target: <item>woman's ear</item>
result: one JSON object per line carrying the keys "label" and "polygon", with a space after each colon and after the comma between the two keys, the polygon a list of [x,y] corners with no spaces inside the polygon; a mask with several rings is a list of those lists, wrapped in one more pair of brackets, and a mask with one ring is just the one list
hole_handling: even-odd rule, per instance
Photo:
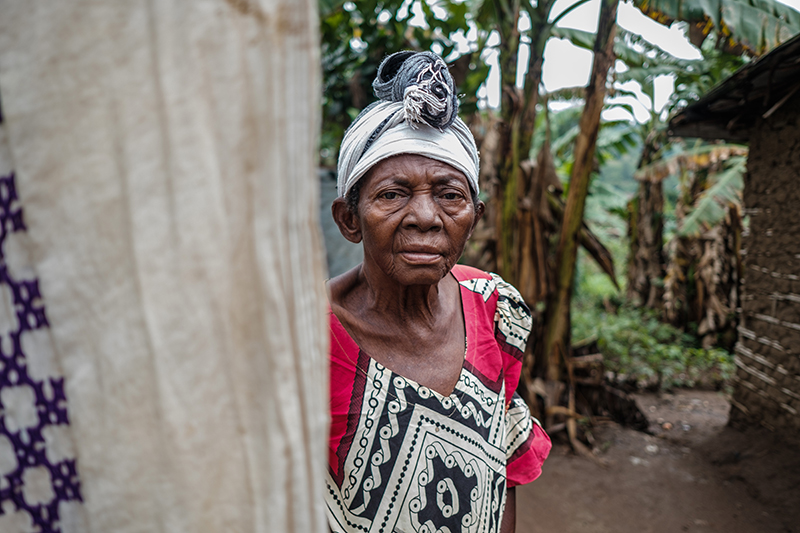
{"label": "woman's ear", "polygon": [[334,200],[332,207],[332,216],[342,235],[349,241],[357,244],[361,242],[362,238],[360,223],[358,216],[350,210],[345,199],[340,197]]}
{"label": "woman's ear", "polygon": [[469,233],[469,238],[471,237],[478,223],[484,215],[485,209],[485,205],[483,201],[478,200],[475,206],[475,214],[472,226]]}

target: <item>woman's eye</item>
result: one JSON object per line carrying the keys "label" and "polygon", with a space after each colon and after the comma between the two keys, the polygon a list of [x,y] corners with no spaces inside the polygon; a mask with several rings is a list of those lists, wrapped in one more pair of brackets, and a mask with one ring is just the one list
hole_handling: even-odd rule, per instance
{"label": "woman's eye", "polygon": [[382,198],[389,200],[397,199],[399,195],[398,194],[397,192],[393,192],[389,191],[391,192],[386,192],[382,194]]}
{"label": "woman's eye", "polygon": [[456,193],[450,192],[452,193],[445,193],[443,196],[444,199],[449,200],[455,200],[459,198],[459,195]]}

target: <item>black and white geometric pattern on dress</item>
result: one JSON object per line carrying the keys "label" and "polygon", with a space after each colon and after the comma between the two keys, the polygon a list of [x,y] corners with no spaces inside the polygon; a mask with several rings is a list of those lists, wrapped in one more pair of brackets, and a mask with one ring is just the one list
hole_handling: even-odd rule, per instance
{"label": "black and white geometric pattern on dress", "polygon": [[493,533],[498,531],[505,502],[507,461],[505,391],[501,383],[497,392],[488,387],[464,366],[453,394],[444,396],[396,374],[362,354],[358,363],[367,373],[358,425],[343,470],[346,474],[339,485],[329,472],[328,481],[330,522],[334,531],[418,533],[452,532]]}
{"label": "black and white geometric pattern on dress", "polygon": [[521,360],[532,326],[531,314],[518,291],[496,274],[490,272],[491,280],[478,278],[461,281],[460,284],[471,291],[481,295],[485,303],[497,291],[498,297],[495,319],[497,339],[507,352]]}

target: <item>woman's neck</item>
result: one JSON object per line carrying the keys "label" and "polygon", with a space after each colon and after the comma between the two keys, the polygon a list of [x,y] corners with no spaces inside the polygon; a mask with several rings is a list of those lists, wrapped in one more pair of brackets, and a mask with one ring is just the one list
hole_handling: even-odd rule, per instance
{"label": "woman's neck", "polygon": [[383,272],[376,268],[371,268],[367,263],[363,263],[358,276],[363,299],[361,303],[366,315],[391,316],[402,322],[422,322],[433,324],[444,303],[442,299],[443,295],[442,288],[447,282],[448,276],[431,285],[404,285],[390,278]]}

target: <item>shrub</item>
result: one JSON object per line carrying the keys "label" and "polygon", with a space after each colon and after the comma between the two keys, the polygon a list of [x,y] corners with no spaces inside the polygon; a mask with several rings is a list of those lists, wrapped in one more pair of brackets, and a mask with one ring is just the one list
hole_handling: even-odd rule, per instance
{"label": "shrub", "polygon": [[654,312],[623,306],[614,313],[590,306],[576,306],[573,315],[573,342],[579,342],[583,339],[594,338],[604,358],[605,370],[612,372],[617,381],[644,389],[704,386],[718,388],[731,378],[735,369],[732,355],[719,348],[705,349],[698,346],[696,338],[670,325],[660,322]]}

